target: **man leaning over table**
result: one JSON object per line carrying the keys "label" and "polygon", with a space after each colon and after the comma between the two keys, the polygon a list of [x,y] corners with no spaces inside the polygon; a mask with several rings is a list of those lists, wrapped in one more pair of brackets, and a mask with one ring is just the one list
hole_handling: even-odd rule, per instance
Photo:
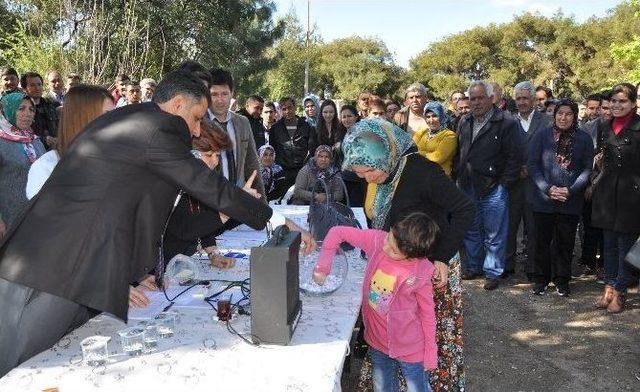
{"label": "man leaning over table", "polygon": [[[191,154],[191,138],[200,135],[200,123],[208,106],[208,90],[197,77],[183,72],[170,72],[159,84],[152,102],[124,107],[108,113],[93,121],[71,146],[30,206],[6,236],[0,248],[0,377],[17,365],[51,346],[63,336],[101,311],[107,312],[127,321],[129,283],[146,275],[156,265],[158,241],[178,190],[182,189],[205,204],[255,229],[263,229],[273,213],[271,209],[254,196],[231,184],[220,175],[213,175],[205,165]],[[305,235],[310,249],[315,244]]]}

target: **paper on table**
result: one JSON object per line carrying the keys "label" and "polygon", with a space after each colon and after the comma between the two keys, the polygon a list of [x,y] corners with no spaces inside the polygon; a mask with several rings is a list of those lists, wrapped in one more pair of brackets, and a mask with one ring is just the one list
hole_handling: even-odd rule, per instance
{"label": "paper on table", "polygon": [[[164,295],[161,291],[146,291],[145,289],[145,294],[149,300],[149,306],[142,308],[138,308],[130,306],[128,313],[128,319],[139,320],[152,319],[156,316],[163,311],[164,308],[171,303],[167,300]],[[171,299],[171,294],[168,290],[167,294]]]}

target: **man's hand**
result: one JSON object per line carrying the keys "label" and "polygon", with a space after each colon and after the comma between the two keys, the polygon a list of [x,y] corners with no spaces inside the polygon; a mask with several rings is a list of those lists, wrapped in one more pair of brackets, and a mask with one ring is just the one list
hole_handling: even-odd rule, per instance
{"label": "man's hand", "polygon": [[325,193],[318,193],[316,194],[315,195],[315,201],[322,203],[326,202],[327,197]]}
{"label": "man's hand", "polygon": [[527,177],[528,175],[528,173],[526,165],[522,165],[520,168],[520,178],[523,179]]}
{"label": "man's hand", "polygon": [[301,233],[301,239],[304,245],[303,251],[303,255],[308,255],[312,252],[317,249],[317,243],[309,232],[303,229],[297,225],[292,221],[286,217],[285,223],[288,228],[292,231],[297,231]]}
{"label": "man's hand", "polygon": [[438,261],[433,261],[435,267],[434,274],[432,278],[432,283],[436,289],[441,289],[447,286],[448,280],[448,265],[442,262]]}
{"label": "man's hand", "polygon": [[147,307],[149,304],[149,300],[142,289],[140,287],[136,287],[130,286],[129,301],[129,306],[140,308]]}
{"label": "man's hand", "polygon": [[0,219],[0,239],[1,239],[6,235],[7,229],[6,225],[2,219]]}
{"label": "man's hand", "polygon": [[252,188],[253,183],[257,175],[257,172],[258,171],[254,170],[249,178],[246,182],[242,189],[246,192],[258,199],[262,197],[262,196],[257,190]]}

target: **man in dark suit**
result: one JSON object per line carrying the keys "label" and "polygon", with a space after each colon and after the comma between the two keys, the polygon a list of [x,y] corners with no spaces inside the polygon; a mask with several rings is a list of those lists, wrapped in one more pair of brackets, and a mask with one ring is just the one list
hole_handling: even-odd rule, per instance
{"label": "man in dark suit", "polygon": [[[210,109],[208,113],[208,120],[219,127],[230,136],[234,149],[221,153],[221,168],[223,175],[233,183],[241,187],[245,184],[246,180],[251,177],[253,171],[259,171],[259,164],[256,145],[250,123],[248,119],[229,110],[234,88],[233,76],[227,71],[222,69],[212,69],[211,74],[211,83],[209,87],[211,98]],[[255,187],[262,196],[266,195],[261,177],[257,176],[254,182]]]}
{"label": "man in dark suit", "polygon": [[0,247],[0,376],[21,362],[51,346],[66,333],[85,322],[97,312],[107,312],[127,321],[129,282],[138,281],[158,264],[159,240],[178,190],[182,189],[208,206],[256,229],[263,229],[272,213],[270,208],[250,194],[231,184],[221,176],[212,174],[205,164],[191,155],[191,137],[199,137],[201,121],[208,106],[208,90],[198,78],[187,73],[174,72],[167,74],[158,86],[152,102],[117,109],[96,119],[75,139],[41,190]]}
{"label": "man in dark suit", "polygon": [[462,118],[459,127],[459,159],[457,169],[459,187],[477,203],[475,222],[465,236],[466,268],[463,278],[472,279],[483,274],[483,270],[486,278],[484,288],[489,291],[497,288],[499,279],[504,271],[508,224],[508,188],[517,180],[520,167],[519,146],[519,130],[515,119],[492,104],[493,89],[491,85],[483,81],[474,81],[468,89],[471,108],[471,114]]}
{"label": "man in dark suit", "polygon": [[517,248],[517,235],[521,221],[523,221],[526,240],[527,260],[525,264],[525,271],[528,276],[533,273],[534,247],[534,240],[533,213],[530,205],[526,200],[526,191],[534,191],[526,169],[529,143],[538,132],[552,125],[552,119],[544,113],[535,110],[535,87],[529,80],[517,84],[514,88],[515,101],[518,111],[515,116],[518,123],[520,133],[522,158],[520,165],[519,177],[509,189],[509,227],[506,264],[504,276],[514,273]]}

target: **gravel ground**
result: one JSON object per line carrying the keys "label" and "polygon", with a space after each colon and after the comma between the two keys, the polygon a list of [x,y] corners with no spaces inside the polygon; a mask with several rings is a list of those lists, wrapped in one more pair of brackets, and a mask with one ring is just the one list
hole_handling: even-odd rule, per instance
{"label": "gravel ground", "polygon": [[[465,357],[467,392],[484,391],[640,391],[640,295],[637,288],[630,290],[626,311],[616,316],[595,309],[593,304],[604,288],[592,276],[574,279],[571,283],[572,294],[568,298],[559,297],[552,288],[544,297],[531,295],[531,286],[519,270],[514,277],[503,280],[497,290],[488,293],[482,287],[484,280],[465,281],[464,308]],[[358,373],[361,360],[352,357],[350,371],[344,370],[342,386],[344,391],[356,391]]]}

